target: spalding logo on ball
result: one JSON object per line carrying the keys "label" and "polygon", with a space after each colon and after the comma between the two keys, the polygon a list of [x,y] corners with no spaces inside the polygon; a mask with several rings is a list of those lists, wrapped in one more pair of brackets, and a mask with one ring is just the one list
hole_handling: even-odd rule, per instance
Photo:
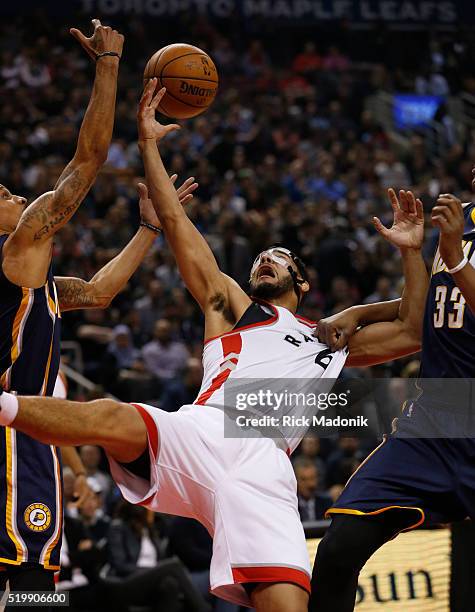
{"label": "spalding logo on ball", "polygon": [[166,46],[155,53],[147,63],[144,73],[144,85],[153,77],[158,78],[157,90],[163,87],[167,90],[158,107],[161,113],[171,118],[184,119],[194,117],[204,112],[212,103],[216,95],[219,80],[216,67],[209,55],[197,47],[188,44],[178,43]]}

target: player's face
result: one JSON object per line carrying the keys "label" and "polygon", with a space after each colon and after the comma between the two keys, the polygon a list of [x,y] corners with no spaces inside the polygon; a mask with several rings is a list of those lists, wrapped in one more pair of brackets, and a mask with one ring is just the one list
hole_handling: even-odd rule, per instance
{"label": "player's face", "polygon": [[270,249],[260,254],[256,259],[251,270],[250,280],[251,292],[253,296],[258,298],[267,299],[278,297],[288,292],[293,292],[294,288],[293,281],[288,269],[290,267],[298,274],[296,266],[289,255],[278,249]]}
{"label": "player's face", "polygon": [[12,232],[16,228],[20,218],[27,205],[27,199],[13,194],[4,186],[0,184],[0,227],[8,232]]}

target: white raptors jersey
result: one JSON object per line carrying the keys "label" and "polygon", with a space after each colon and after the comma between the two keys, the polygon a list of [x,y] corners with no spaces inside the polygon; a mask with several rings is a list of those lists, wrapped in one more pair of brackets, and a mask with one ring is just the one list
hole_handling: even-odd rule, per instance
{"label": "white raptors jersey", "polygon": [[[195,404],[224,410],[227,414],[236,413],[236,393],[227,393],[226,386],[241,387],[248,395],[250,390],[258,392],[263,386],[268,393],[269,382],[275,381],[271,388],[280,390],[280,402],[268,397],[253,406],[252,412],[257,415],[278,418],[281,426],[283,416],[288,417],[285,429],[279,427],[290,453],[296,448],[306,430],[300,422],[293,427],[290,423],[292,417],[308,413],[308,408],[291,397],[309,390],[309,383],[317,380],[318,392],[328,392],[344,366],[348,353],[347,349],[333,352],[313,336],[316,324],[293,314],[285,308],[265,303],[252,303],[235,329],[205,343],[203,355],[204,376],[202,386]],[[331,379],[325,382],[319,379]]]}

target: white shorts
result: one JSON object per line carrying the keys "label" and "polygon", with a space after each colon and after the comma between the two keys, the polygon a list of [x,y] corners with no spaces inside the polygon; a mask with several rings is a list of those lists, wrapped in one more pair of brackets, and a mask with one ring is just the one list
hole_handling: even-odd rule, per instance
{"label": "white shorts", "polygon": [[150,483],[136,476],[109,457],[112,474],[124,497],[131,503],[143,505],[154,511],[197,519],[206,527],[213,539],[213,553],[210,571],[211,592],[217,596],[240,605],[252,606],[242,583],[285,582],[296,584],[310,592],[310,565],[303,528],[298,513],[295,476],[288,456],[271,439],[255,438],[224,438],[223,413],[212,407],[187,405],[174,414],[146,405],[135,405],[140,412],[147,427],[151,465]]}

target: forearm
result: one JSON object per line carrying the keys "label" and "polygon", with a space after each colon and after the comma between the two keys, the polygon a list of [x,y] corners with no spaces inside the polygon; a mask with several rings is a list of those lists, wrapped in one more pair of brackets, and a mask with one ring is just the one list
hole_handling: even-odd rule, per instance
{"label": "forearm", "polygon": [[62,458],[64,464],[70,467],[76,477],[81,474],[86,474],[86,470],[79,455],[77,451],[74,447],[70,446],[63,446],[61,449]]}
{"label": "forearm", "polygon": [[454,280],[459,288],[468,306],[474,315],[475,313],[475,269],[469,262],[458,272],[452,275]]}
{"label": "forearm", "polygon": [[[422,323],[428,285],[428,275],[420,250],[405,250],[402,254],[403,266],[405,278],[405,288],[401,300],[396,300],[393,304],[399,303],[399,307],[393,318],[369,324],[352,336],[348,342],[349,354],[347,365],[359,367],[368,366],[386,362],[415,353],[420,349],[422,333]],[[390,314],[388,306],[387,313]]]}
{"label": "forearm", "polygon": [[227,286],[223,279],[213,254],[205,239],[188,218],[180,203],[175,189],[169,178],[154,140],[148,139],[140,143],[145,169],[146,180],[152,204],[158,216],[168,242],[176,258],[180,273],[187,287],[200,305],[205,312],[213,296],[218,294],[224,296],[222,301],[227,302]]}
{"label": "forearm", "polygon": [[78,278],[59,277],[55,278],[61,311],[89,308],[104,308],[108,307],[113,298],[122,290],[144,259],[154,241],[156,233],[141,226],[134,237],[122,251],[99,271],[95,275],[89,282]]}
{"label": "forearm", "polygon": [[176,191],[170,180],[160,155],[156,142],[152,139],[149,139],[139,142],[139,148],[141,152],[145,169],[146,182],[149,190],[149,194],[156,212],[162,224],[165,231],[169,228],[172,221],[186,216],[181,205]]}
{"label": "forearm", "polygon": [[90,282],[92,286],[94,295],[103,302],[104,298],[110,302],[124,287],[143,261],[154,242],[157,236],[156,232],[144,227],[140,227],[136,234],[119,254],[94,275]]}
{"label": "forearm", "polygon": [[402,261],[405,280],[405,286],[399,306],[399,310],[397,318],[402,322],[405,329],[416,338],[420,339],[422,335],[422,329],[423,317],[429,282],[428,274],[421,250],[417,249],[406,249],[401,251]]}
{"label": "forearm", "polygon": [[78,157],[87,158],[93,157],[102,163],[107,159],[108,150],[112,135],[114,120],[118,73],[119,67],[119,57],[104,57],[96,61],[96,73],[91,97],[80,130],[76,154]]}
{"label": "forearm", "polygon": [[348,313],[355,317],[358,322],[358,326],[361,326],[373,323],[392,321],[398,317],[400,307],[401,299],[398,299],[370,304],[358,305],[351,307],[347,310]]}

